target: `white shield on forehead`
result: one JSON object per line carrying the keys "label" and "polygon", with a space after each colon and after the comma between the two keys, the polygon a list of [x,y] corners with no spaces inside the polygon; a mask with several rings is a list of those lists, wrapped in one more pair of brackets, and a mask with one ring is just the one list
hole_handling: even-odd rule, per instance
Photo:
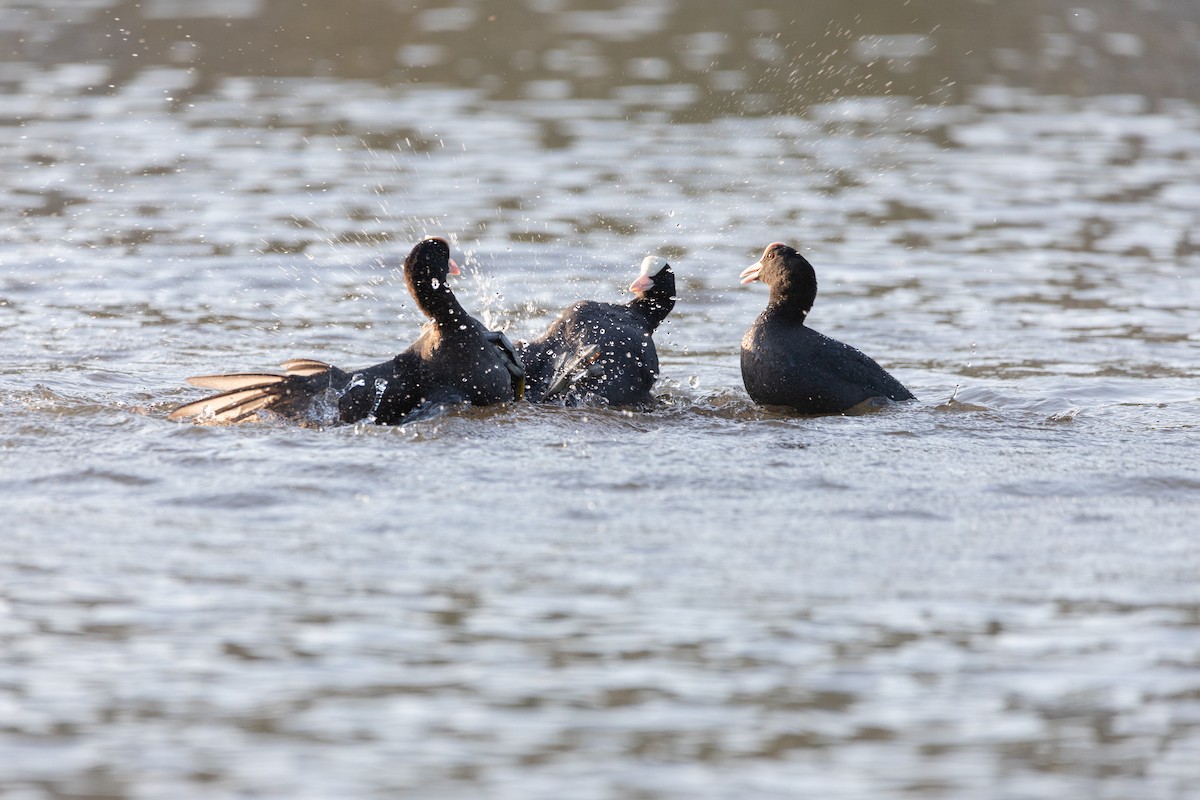
{"label": "white shield on forehead", "polygon": [[669,265],[666,259],[660,256],[649,256],[644,259],[638,276],[629,287],[630,292],[641,293],[646,291],[654,286],[653,277]]}

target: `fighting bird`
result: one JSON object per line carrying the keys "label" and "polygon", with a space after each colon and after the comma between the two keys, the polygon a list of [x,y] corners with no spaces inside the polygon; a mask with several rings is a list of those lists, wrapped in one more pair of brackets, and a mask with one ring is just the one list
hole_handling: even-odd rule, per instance
{"label": "fighting bird", "polygon": [[480,406],[520,399],[524,384],[524,371],[516,350],[503,333],[491,331],[465,311],[449,286],[448,277],[461,274],[445,239],[430,236],[415,245],[403,264],[406,286],[429,321],[413,344],[391,360],[359,370],[346,370],[312,359],[295,359],[283,362],[284,373],[258,372],[197,376],[186,379],[190,384],[220,392],[176,408],[168,417],[174,420],[194,418],[207,422],[238,423],[267,412],[305,423],[355,422],[368,421],[385,425],[401,423],[415,409],[435,404],[450,405],[465,402]]}
{"label": "fighting bird", "polygon": [[567,405],[601,405],[647,407],[652,404],[651,390],[659,374],[659,362],[652,335],[675,305],[675,275],[665,258],[649,255],[643,260],[639,274],[629,287],[635,297],[626,304],[617,304],[594,301],[580,301],[567,308],[540,337],[528,342],[518,342],[517,349],[526,371],[526,398],[534,403],[561,402]]}

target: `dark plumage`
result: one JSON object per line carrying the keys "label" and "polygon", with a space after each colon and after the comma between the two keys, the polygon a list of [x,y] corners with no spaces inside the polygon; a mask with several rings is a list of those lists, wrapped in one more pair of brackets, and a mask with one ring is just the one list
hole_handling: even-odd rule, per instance
{"label": "dark plumage", "polygon": [[265,410],[304,422],[353,422],[368,420],[380,424],[397,424],[421,404],[469,402],[479,406],[513,400],[520,393],[521,369],[513,348],[502,335],[489,331],[462,308],[448,285],[448,276],[460,274],[444,238],[427,238],[415,246],[404,263],[405,282],[419,307],[430,320],[417,340],[406,350],[389,361],[351,373],[322,362],[302,359],[283,362],[287,374],[257,373],[189,377],[192,385],[221,390],[219,394],[181,406],[170,414],[171,420],[197,416],[207,421],[241,422]]}
{"label": "dark plumage", "polygon": [[760,280],[771,289],[768,305],[744,336],[741,347],[741,370],[746,390],[757,404],[787,406],[806,414],[834,414],[843,412],[868,399],[885,398],[895,401],[915,399],[912,394],[873,360],[853,347],[825,336],[804,324],[818,292],[815,271],[809,262],[794,249],[782,243],[773,243],[765,249],[759,261],[741,273],[742,284]]}
{"label": "dark plumage", "polygon": [[649,406],[652,402],[651,390],[659,373],[659,362],[652,334],[675,305],[675,277],[665,258],[651,256],[643,260],[640,274],[629,287],[636,297],[625,305],[582,300],[564,311],[541,337],[517,345],[526,372],[526,398],[533,402],[563,402],[569,405]]}

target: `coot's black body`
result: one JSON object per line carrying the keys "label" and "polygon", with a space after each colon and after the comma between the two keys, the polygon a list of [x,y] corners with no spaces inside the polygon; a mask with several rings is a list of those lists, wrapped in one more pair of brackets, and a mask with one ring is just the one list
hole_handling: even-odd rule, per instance
{"label": "coot's black body", "polygon": [[755,403],[790,407],[804,414],[834,414],[843,412],[869,399],[884,398],[895,401],[914,400],[914,395],[873,360],[853,347],[823,335],[804,324],[818,292],[815,271],[805,258],[786,244],[774,243],[766,248],[760,261],[743,271],[742,282],[763,281],[770,289],[770,298],[767,306],[744,336],[741,348],[741,369],[745,388]]}
{"label": "coot's black body", "polygon": [[491,332],[464,310],[447,284],[449,275],[459,273],[444,239],[428,238],[415,245],[404,263],[406,286],[429,321],[416,342],[391,360],[364,369],[348,371],[317,361],[301,359],[283,363],[287,374],[251,373],[189,377],[193,385],[222,390],[219,394],[177,408],[169,418],[200,417],[208,421],[239,422],[267,411],[303,422],[356,422],[366,420],[385,425],[398,423],[420,405],[468,403],[482,405],[514,400],[520,389],[520,366],[513,353],[499,344],[503,337]]}
{"label": "coot's black body", "polygon": [[625,305],[582,300],[566,309],[540,338],[516,345],[526,372],[526,398],[532,402],[559,402],[569,405],[598,405],[648,407],[653,403],[651,391],[659,373],[659,362],[652,334],[675,306],[675,276],[664,258],[650,256],[643,261],[640,274],[629,288],[636,296]]}

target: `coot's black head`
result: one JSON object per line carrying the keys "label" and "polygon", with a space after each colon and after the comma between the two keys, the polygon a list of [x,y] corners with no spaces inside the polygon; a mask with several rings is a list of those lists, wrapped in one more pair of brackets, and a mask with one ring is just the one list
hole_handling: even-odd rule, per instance
{"label": "coot's black head", "polygon": [[809,313],[815,301],[817,286],[815,271],[810,263],[794,249],[784,243],[774,242],[765,249],[760,260],[741,272],[741,283],[746,284],[757,280],[766,284],[771,290],[770,305],[783,307],[803,318]]}
{"label": "coot's black head", "polygon": [[429,237],[418,242],[410,252],[404,263],[405,274],[420,279],[436,278],[443,284],[449,275],[460,275],[460,269],[450,256],[450,248],[448,242],[440,237]]}
{"label": "coot's black head", "polygon": [[428,316],[436,316],[433,310],[455,302],[447,280],[450,275],[460,275],[460,269],[450,256],[450,247],[445,239],[438,237],[429,237],[417,243],[404,261],[404,271],[406,283],[410,292]]}
{"label": "coot's black head", "polygon": [[634,304],[644,309],[651,318],[656,327],[673,309],[676,299],[676,287],[674,274],[666,259],[660,256],[648,256],[643,260],[638,277],[629,285],[629,290],[636,295]]}

